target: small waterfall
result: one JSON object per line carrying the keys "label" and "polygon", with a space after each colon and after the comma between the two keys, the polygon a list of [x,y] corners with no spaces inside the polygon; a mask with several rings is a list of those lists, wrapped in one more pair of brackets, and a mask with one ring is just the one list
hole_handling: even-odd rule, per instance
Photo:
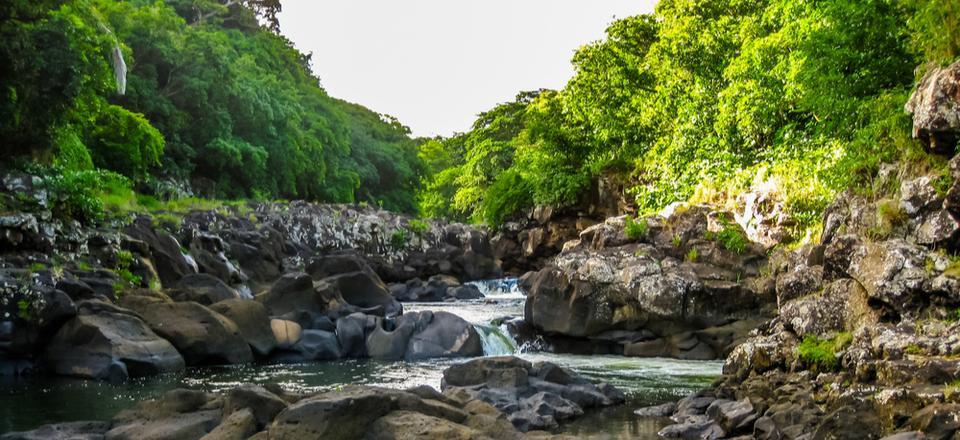
{"label": "small waterfall", "polygon": [[120,45],[120,41],[113,33],[108,26],[101,22],[100,25],[101,30],[108,34],[117,41],[111,51],[110,57],[110,61],[114,71],[114,74],[117,85],[117,93],[120,95],[125,95],[127,84],[127,68]]}
{"label": "small waterfall", "polygon": [[111,59],[117,85],[117,91],[119,95],[125,95],[127,84],[127,67],[119,44],[116,44],[111,52]]}
{"label": "small waterfall", "polygon": [[504,278],[498,279],[476,281],[465,283],[477,287],[486,298],[496,299],[515,300],[525,299],[527,295],[519,288],[519,280],[516,278]]}
{"label": "small waterfall", "polygon": [[506,329],[501,326],[485,325],[476,324],[474,326],[481,338],[482,345],[485,356],[497,356],[512,355],[517,353],[518,344],[509,333]]}

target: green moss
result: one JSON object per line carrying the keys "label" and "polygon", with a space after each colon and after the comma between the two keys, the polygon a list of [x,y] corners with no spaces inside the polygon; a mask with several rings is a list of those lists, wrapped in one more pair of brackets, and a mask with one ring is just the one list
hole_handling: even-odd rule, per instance
{"label": "green moss", "polygon": [[625,219],[625,235],[631,240],[637,240],[646,236],[649,230],[649,226],[647,220],[643,218],[634,221],[633,217],[628,215]]}
{"label": "green moss", "polygon": [[682,245],[683,241],[682,237],[678,234],[675,234],[672,239],[672,243],[675,248],[679,248]]}
{"label": "green moss", "polygon": [[687,253],[685,259],[689,262],[697,262],[699,257],[699,254],[696,248],[691,248]]}
{"label": "green moss", "polygon": [[897,200],[886,199],[877,202],[876,223],[874,227],[870,228],[867,232],[868,237],[874,240],[883,240],[890,237],[895,229],[906,222],[908,217],[905,211],[904,211]]}
{"label": "green moss", "polygon": [[943,168],[940,172],[931,182],[931,184],[934,189],[940,197],[945,197],[953,184],[953,180],[950,174],[949,168]]}
{"label": "green moss", "polygon": [[18,313],[17,311],[17,316],[24,320],[28,321],[32,321],[31,305],[29,301],[25,300],[21,300],[17,302]]}
{"label": "green moss", "polygon": [[910,344],[904,349],[905,353],[914,355],[918,355],[923,353],[923,350],[919,345],[915,344]]}
{"label": "green moss", "polygon": [[840,359],[835,355],[844,350],[852,341],[852,335],[849,333],[840,333],[833,338],[822,340],[812,335],[807,335],[800,344],[797,349],[799,357],[811,370],[819,372],[827,372],[838,371],[840,366]]}
{"label": "green moss", "polygon": [[47,269],[47,265],[42,263],[36,262],[38,263],[33,263],[28,266],[28,270],[30,273],[34,273],[42,271],[46,269]]}

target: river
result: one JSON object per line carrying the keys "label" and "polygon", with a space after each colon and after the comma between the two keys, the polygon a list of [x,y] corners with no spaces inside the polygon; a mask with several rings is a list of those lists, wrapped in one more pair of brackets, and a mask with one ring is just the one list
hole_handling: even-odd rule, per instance
{"label": "river", "polygon": [[[290,390],[307,391],[331,390],[349,384],[373,385],[397,388],[404,388],[424,384],[439,388],[443,370],[461,359],[413,362],[389,362],[369,360],[348,360],[299,364],[266,365],[260,364],[236,366],[189,368],[183,372],[155,377],[135,379],[122,384],[115,384],[55,378],[0,383],[0,432],[34,429],[41,424],[83,420],[106,420],[138,401],[151,398],[174,388],[187,388],[214,391],[228,389],[243,383],[276,383]],[[522,316],[524,295],[518,290],[514,278],[476,283],[486,295],[486,300],[469,303],[432,303],[404,304],[406,311],[443,310],[455,313],[477,326],[484,339],[484,348],[487,355],[515,354],[531,361],[549,361],[566,366],[592,379],[606,381],[623,389],[629,398],[625,406],[593,412],[562,428],[563,432],[589,439],[635,439],[656,438],[656,431],[665,424],[664,420],[639,419],[632,414],[633,409],[677,399],[708,385],[720,374],[722,363],[668,359],[654,359],[519,352],[514,341],[504,330],[491,325],[491,321],[507,316]]]}

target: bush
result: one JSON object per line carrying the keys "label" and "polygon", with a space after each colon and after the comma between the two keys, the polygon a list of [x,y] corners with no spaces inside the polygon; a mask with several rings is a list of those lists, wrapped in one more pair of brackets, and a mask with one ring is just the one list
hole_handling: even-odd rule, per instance
{"label": "bush", "polygon": [[748,244],[748,240],[741,230],[737,225],[729,223],[724,223],[721,230],[716,235],[716,241],[724,248],[735,253],[742,254],[746,249]]}
{"label": "bush", "polygon": [[94,223],[102,219],[104,215],[104,204],[101,198],[104,190],[109,188],[130,190],[130,181],[123,176],[112,172],[100,170],[67,170],[58,165],[47,167],[31,164],[25,169],[28,173],[38,176],[41,180],[40,186],[48,191],[49,207],[55,217],[66,220],[75,220],[85,223]]}
{"label": "bush", "polygon": [[852,341],[852,335],[849,333],[840,333],[830,339],[822,340],[812,335],[806,335],[801,343],[797,348],[799,357],[803,361],[807,367],[816,372],[829,372],[838,371],[840,366],[840,360],[836,353],[842,352]]}
{"label": "bush", "polygon": [[406,230],[402,229],[398,229],[392,234],[390,239],[390,243],[393,248],[397,250],[403,249],[409,242],[409,236]]}
{"label": "bush", "polygon": [[647,220],[643,218],[636,221],[629,215],[625,219],[625,233],[628,238],[632,240],[637,240],[646,236],[648,232],[649,226]]}
{"label": "bush", "polygon": [[163,135],[141,114],[131,112],[119,106],[110,105],[98,117],[90,145],[94,164],[99,167],[112,170],[132,179],[138,179],[146,176],[149,169],[159,165],[165,143]]}
{"label": "bush", "polygon": [[416,219],[412,219],[408,221],[408,226],[412,232],[419,236],[421,236],[429,229],[429,225],[424,221]]}

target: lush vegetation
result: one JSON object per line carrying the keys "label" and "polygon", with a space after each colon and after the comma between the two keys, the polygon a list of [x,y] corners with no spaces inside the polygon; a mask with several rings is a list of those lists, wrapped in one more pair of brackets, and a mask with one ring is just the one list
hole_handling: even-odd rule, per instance
{"label": "lush vegetation", "polygon": [[295,50],[290,42],[276,33],[279,0],[222,1],[218,0],[13,0],[0,3],[0,152],[6,165],[15,157],[46,165],[49,184],[64,190],[80,184],[91,191],[77,191],[80,200],[64,201],[65,214],[89,219],[99,215],[96,189],[123,186],[163,199],[181,196],[185,182],[199,195],[212,198],[277,198],[340,202],[363,201],[396,210],[414,212],[421,171],[416,142],[409,137],[409,130],[394,119],[327,96],[310,69],[311,57]]}
{"label": "lush vegetation", "polygon": [[647,213],[679,200],[725,203],[758,182],[774,182],[780,197],[800,225],[797,231],[817,222],[821,211],[838,190],[849,187],[869,188],[879,162],[903,159],[925,161],[910,134],[910,121],[902,108],[926,63],[948,63],[960,54],[960,28],[956,0],[795,1],[783,0],[660,0],[653,15],[641,15],[617,21],[610,26],[605,40],[582,47],[573,59],[577,74],[563,90],[527,93],[480,116],[471,132],[423,143],[419,151],[428,166],[420,201],[423,214],[498,223],[518,211],[537,204],[574,206],[596,178],[612,173],[630,179],[639,212]]}

